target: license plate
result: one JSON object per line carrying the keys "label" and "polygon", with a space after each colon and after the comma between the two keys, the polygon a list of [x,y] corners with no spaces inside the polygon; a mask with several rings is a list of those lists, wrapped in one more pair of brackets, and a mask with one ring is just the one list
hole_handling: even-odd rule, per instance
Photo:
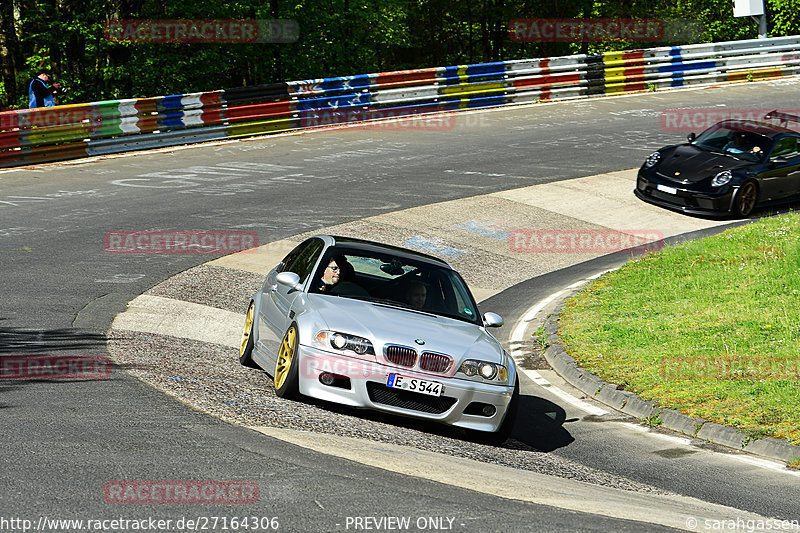
{"label": "license plate", "polygon": [[388,387],[420,393],[438,397],[441,395],[443,388],[442,384],[438,382],[415,378],[411,378],[392,373],[388,375],[387,384]]}
{"label": "license plate", "polygon": [[677,189],[660,184],[658,184],[657,187],[658,190],[669,194],[677,194]]}

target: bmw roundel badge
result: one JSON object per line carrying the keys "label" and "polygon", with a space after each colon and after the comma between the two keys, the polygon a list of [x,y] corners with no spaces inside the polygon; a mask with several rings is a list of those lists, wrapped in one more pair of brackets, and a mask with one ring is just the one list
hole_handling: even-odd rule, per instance
{"label": "bmw roundel badge", "polygon": [[425,344],[425,341],[421,339],[415,339],[415,343],[421,346]]}

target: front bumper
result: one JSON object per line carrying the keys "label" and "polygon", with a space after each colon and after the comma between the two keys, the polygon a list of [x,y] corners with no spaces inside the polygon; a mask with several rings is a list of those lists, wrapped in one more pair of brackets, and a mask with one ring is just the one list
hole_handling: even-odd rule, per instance
{"label": "front bumper", "polygon": [[[310,397],[354,407],[370,409],[421,419],[429,420],[473,430],[495,432],[502,423],[514,390],[513,381],[516,377],[514,371],[510,371],[511,385],[496,385],[417,372],[331,353],[308,346],[300,345],[297,354],[299,389],[301,393]],[[441,383],[444,387],[442,395],[438,397],[386,387],[389,373],[395,373],[408,377],[416,377]],[[326,372],[339,377],[334,385],[323,384],[319,376]],[[495,407],[494,415],[486,416],[478,412],[481,405],[490,405]]]}
{"label": "front bumper", "polygon": [[[726,216],[732,212],[733,202],[739,187],[735,185],[721,188],[718,193],[700,192],[675,183],[660,182],[648,177],[640,169],[637,179],[637,184],[634,194],[643,201],[671,209],[690,214],[717,216]],[[658,185],[665,185],[675,189],[675,194],[659,190]]]}

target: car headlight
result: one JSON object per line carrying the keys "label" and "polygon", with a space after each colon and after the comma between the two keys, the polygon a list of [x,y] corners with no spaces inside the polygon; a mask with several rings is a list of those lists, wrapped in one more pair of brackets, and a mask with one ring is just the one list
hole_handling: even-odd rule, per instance
{"label": "car headlight", "polygon": [[508,379],[508,371],[506,367],[500,364],[477,360],[465,360],[457,371],[469,377],[479,377],[489,381],[494,381],[502,383],[507,383]]}
{"label": "car headlight", "polygon": [[654,152],[650,156],[649,155],[645,161],[645,166],[646,168],[650,168],[654,166],[660,161],[661,157],[661,156],[660,152]]}
{"label": "car headlight", "polygon": [[338,351],[351,351],[359,355],[375,355],[374,349],[372,343],[367,339],[357,336],[339,332],[324,330],[317,333],[314,340],[322,347],[328,349],[332,348]]}
{"label": "car headlight", "polygon": [[726,170],[720,172],[713,177],[711,184],[715,187],[719,187],[725,185],[730,182],[733,176],[731,170]]}

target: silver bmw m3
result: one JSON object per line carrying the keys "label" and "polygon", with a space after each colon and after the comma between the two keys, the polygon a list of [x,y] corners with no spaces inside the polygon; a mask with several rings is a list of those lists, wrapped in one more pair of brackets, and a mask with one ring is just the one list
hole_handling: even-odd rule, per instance
{"label": "silver bmw m3", "polygon": [[480,316],[474,299],[460,275],[443,260],[411,250],[358,239],[319,235],[302,242],[270,271],[261,289],[255,293],[247,311],[240,351],[240,364],[265,370],[273,379],[277,396],[290,399],[301,394],[326,401],[444,423],[475,431],[495,442],[504,442],[512,430],[520,394],[515,362],[486,328],[502,326],[504,320],[492,312]]}

